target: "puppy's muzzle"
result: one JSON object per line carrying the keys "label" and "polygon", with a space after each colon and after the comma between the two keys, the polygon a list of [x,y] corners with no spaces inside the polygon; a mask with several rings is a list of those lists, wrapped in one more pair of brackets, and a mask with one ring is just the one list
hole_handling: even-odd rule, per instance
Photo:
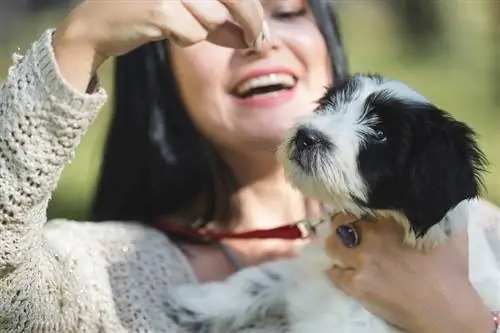
{"label": "puppy's muzzle", "polygon": [[288,158],[296,165],[300,167],[303,171],[308,172],[314,171],[323,155],[331,153],[334,147],[333,143],[330,142],[327,136],[320,131],[310,127],[304,126],[300,126],[296,131],[288,145]]}
{"label": "puppy's muzzle", "polygon": [[293,139],[293,144],[295,145],[295,149],[299,151],[311,149],[332,149],[332,144],[325,135],[321,132],[315,129],[309,127],[301,126],[297,130]]}

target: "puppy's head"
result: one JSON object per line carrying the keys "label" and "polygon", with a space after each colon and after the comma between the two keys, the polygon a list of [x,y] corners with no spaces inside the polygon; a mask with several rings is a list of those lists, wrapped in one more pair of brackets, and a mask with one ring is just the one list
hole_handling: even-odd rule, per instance
{"label": "puppy's head", "polygon": [[293,184],[306,194],[338,208],[351,211],[394,210],[405,215],[415,233],[420,237],[442,219],[446,213],[464,199],[476,197],[479,193],[481,185],[480,173],[484,168],[486,161],[475,140],[472,130],[432,104],[424,97],[402,82],[387,80],[380,76],[355,74],[327,91],[313,115],[300,120],[279,149],[278,156]]}

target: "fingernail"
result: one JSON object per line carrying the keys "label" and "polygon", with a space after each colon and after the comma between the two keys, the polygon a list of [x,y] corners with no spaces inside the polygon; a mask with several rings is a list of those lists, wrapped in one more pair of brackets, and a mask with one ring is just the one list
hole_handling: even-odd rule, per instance
{"label": "fingernail", "polygon": [[270,29],[267,22],[265,21],[263,21],[262,26],[263,39],[266,41],[270,41],[271,39]]}

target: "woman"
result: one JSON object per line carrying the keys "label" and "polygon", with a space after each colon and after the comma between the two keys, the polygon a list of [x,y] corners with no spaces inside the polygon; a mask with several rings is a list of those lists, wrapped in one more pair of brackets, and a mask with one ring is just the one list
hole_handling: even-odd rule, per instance
{"label": "woman", "polygon": [[[54,31],[48,30],[23,57],[17,58],[0,90],[0,199],[0,331],[6,332],[177,332],[181,330],[162,312],[162,300],[168,285],[224,279],[238,268],[292,255],[304,244],[304,240],[231,240],[201,242],[199,237],[182,237],[186,230],[194,231],[204,227],[235,232],[279,226],[319,214],[319,204],[307,201],[287,183],[272,153],[295,118],[309,112],[325,86],[347,72],[330,3],[320,0],[212,1],[115,1],[85,0]],[[397,240],[380,242],[380,236],[398,232],[392,221],[379,221],[376,228],[361,230],[363,242],[357,249],[346,250],[337,239],[333,239],[354,269],[331,272],[332,281],[360,299],[374,312],[411,332],[492,332],[495,328],[492,310],[485,307],[467,279],[467,237],[426,255],[402,248]],[[142,223],[124,222],[85,223],[52,221],[46,224],[45,209],[60,174],[106,98],[94,74],[108,58],[121,54],[117,61],[116,83],[117,93],[116,108],[94,211],[95,220],[135,220]],[[286,318],[271,317],[246,332],[286,332]],[[485,213],[497,218],[496,210],[484,204]],[[389,255],[391,265],[381,265]],[[456,256],[458,247],[466,255]]]}

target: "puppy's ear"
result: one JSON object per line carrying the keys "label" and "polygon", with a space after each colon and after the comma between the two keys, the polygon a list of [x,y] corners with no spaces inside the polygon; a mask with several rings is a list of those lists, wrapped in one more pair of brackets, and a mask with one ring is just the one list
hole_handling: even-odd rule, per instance
{"label": "puppy's ear", "polygon": [[447,212],[465,199],[473,198],[479,195],[482,187],[481,173],[485,170],[487,162],[475,139],[475,134],[472,129],[465,124],[455,120],[445,112],[432,106],[409,112],[423,112],[416,117],[420,120],[413,127],[413,139],[407,161],[404,179],[401,183],[410,187],[402,190],[402,210],[409,220],[412,228],[418,237],[422,236],[434,225],[441,221]]}

